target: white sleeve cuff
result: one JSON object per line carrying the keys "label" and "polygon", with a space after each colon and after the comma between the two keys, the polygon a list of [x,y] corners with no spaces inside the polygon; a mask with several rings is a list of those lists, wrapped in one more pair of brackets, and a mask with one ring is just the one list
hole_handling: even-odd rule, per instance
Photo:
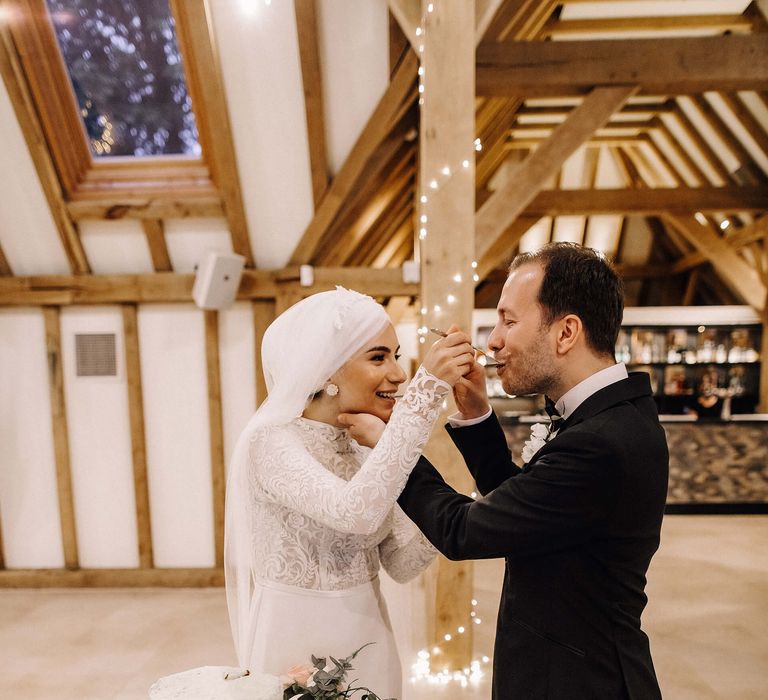
{"label": "white sleeve cuff", "polygon": [[452,428],[457,428],[466,427],[478,424],[486,420],[492,413],[492,408],[489,408],[487,412],[481,416],[469,419],[461,418],[462,413],[456,413],[448,417],[448,421]]}

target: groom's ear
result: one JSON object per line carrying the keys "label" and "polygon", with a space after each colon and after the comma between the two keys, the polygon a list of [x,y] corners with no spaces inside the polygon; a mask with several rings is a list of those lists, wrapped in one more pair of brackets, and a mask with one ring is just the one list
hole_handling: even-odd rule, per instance
{"label": "groom's ear", "polygon": [[572,350],[579,341],[583,334],[583,325],[580,317],[574,314],[568,314],[555,322],[556,332],[557,350],[559,354],[565,354]]}

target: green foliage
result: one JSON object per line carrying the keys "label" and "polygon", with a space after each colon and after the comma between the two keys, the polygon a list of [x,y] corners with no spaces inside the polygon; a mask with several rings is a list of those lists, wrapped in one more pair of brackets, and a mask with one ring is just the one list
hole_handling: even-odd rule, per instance
{"label": "green foliage", "polygon": [[[353,670],[352,662],[360,651],[371,644],[372,642],[359,648],[349,656],[339,660],[331,656],[327,658],[311,656],[312,664],[316,670],[308,683],[308,688],[294,682],[284,690],[283,700],[345,700],[352,697],[357,693],[362,693],[359,700],[385,700],[366,687],[354,687],[355,680],[343,687],[348,671]],[[386,700],[396,700],[394,697]]]}

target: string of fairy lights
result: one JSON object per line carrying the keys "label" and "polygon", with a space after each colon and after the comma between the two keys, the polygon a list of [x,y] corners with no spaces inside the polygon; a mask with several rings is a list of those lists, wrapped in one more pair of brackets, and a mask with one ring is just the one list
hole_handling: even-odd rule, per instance
{"label": "string of fairy lights", "polygon": [[[483,623],[477,612],[478,601],[472,598],[471,607],[466,622],[453,630],[444,632],[441,641],[418,652],[416,662],[412,664],[411,682],[425,681],[434,685],[458,684],[463,688],[479,682],[483,676],[483,667],[491,661],[487,654],[471,660],[469,665],[460,670],[450,668],[448,664],[440,662],[445,652],[444,645],[467,633],[472,625],[478,626]],[[438,170],[422,180],[419,201],[419,218],[418,241],[422,246],[429,235],[429,208],[437,193],[446,186],[453,177],[470,169],[473,163],[472,158],[483,149],[481,139],[476,137],[465,157],[458,162],[442,164]],[[430,331],[425,319],[431,313],[433,318],[439,318],[447,308],[458,301],[458,290],[454,292],[448,292],[445,297],[445,306],[439,303],[433,304],[430,310],[426,305],[420,308],[421,322],[417,330],[420,344],[424,344]],[[425,49],[424,43],[427,31],[437,9],[435,2],[428,2],[415,33],[418,41],[417,50],[420,61]],[[459,286],[468,277],[478,283],[477,261],[472,260],[468,270],[458,270],[451,277],[452,282]],[[420,108],[424,106],[429,97],[427,86],[428,76],[422,61],[418,69],[419,84],[418,88]],[[478,493],[472,492],[471,497],[476,498]]]}
{"label": "string of fairy lights", "polygon": [[[429,235],[429,207],[436,194],[448,184],[457,174],[467,171],[472,167],[474,154],[482,150],[481,138],[476,138],[464,158],[455,163],[445,163],[429,177],[423,178],[419,200],[419,217],[418,240],[422,246]],[[431,310],[425,306],[420,307],[421,322],[417,330],[419,344],[425,344],[429,330],[424,318],[431,312],[434,317],[440,317],[448,307],[457,303],[459,297],[458,288],[456,292],[447,292],[444,304],[438,303],[433,304]],[[426,7],[415,32],[418,42],[416,49],[420,59],[424,52],[427,29],[436,9],[436,2],[429,2]],[[478,262],[473,260],[468,270],[458,270],[450,277],[451,281],[458,285],[470,276],[475,283],[480,280],[477,270]],[[418,69],[419,83],[418,87],[420,108],[424,106],[429,96],[427,85],[428,77],[423,62]]]}

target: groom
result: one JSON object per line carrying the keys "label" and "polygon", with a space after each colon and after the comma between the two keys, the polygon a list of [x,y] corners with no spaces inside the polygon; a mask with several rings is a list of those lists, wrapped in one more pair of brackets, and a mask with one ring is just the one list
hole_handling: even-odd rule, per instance
{"label": "groom", "polygon": [[473,475],[482,497],[474,500],[452,490],[424,457],[418,463],[398,503],[445,557],[456,560],[505,557],[506,565],[494,654],[493,699],[544,698],[560,700],[652,700],[661,697],[646,636],[639,623],[645,604],[646,571],[658,546],[668,480],[668,450],[646,373],[628,374],[624,365],[614,363],[614,348],[624,309],[621,279],[599,252],[562,242],[514,259],[498,305],[498,319],[487,344],[501,364],[496,368],[507,394],[545,394],[557,410],[544,440],[533,439],[526,450],[527,462],[520,468],[513,463],[501,428],[487,401],[484,370],[478,365],[453,389],[459,413],[450,418],[448,430]]}

